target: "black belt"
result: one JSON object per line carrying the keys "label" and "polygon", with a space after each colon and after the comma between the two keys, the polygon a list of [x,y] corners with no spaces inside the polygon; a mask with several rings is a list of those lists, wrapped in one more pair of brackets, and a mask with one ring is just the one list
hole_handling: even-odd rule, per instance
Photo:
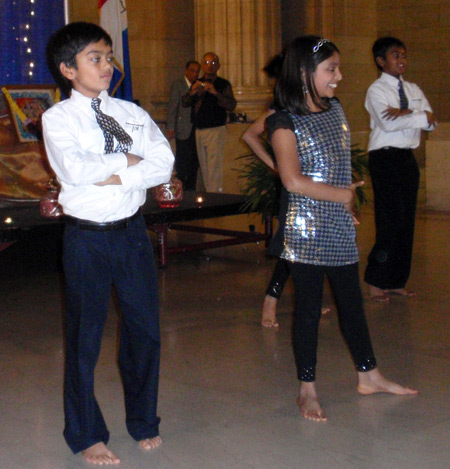
{"label": "black belt", "polygon": [[387,151],[393,150],[402,151],[409,151],[412,149],[410,148],[402,148],[398,147],[384,146],[386,147],[382,147],[376,150],[373,151],[377,151],[383,150]]}
{"label": "black belt", "polygon": [[99,223],[87,220],[77,218],[69,216],[66,216],[66,223],[76,226],[81,230],[100,231],[106,231],[121,230],[127,228],[132,221],[140,216],[140,209],[135,214],[130,217],[114,221],[109,222],[105,222]]}

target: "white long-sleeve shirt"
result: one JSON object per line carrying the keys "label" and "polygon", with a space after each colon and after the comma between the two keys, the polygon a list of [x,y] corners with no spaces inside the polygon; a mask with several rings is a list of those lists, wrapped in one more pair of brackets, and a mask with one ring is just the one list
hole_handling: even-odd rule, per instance
{"label": "white long-sleeve shirt", "polygon": [[[166,182],[171,178],[174,156],[167,140],[145,110],[130,102],[109,97],[106,91],[100,94],[101,103],[100,108],[106,114],[114,117],[117,121],[134,140],[130,153],[144,158],[136,165],[127,167],[127,159],[124,153],[113,153],[105,154],[103,133],[96,120],[95,112],[90,105],[92,100],[73,89],[70,98],[54,105],[44,113],[42,118],[44,141],[49,162],[61,185],[59,200],[65,214],[79,218],[99,222],[114,221],[131,216],[146,201],[146,189]],[[95,183],[104,181],[114,174],[120,177],[122,185],[95,186]]]}
{"label": "white long-sleeve shirt", "polygon": [[370,115],[370,124],[371,130],[368,149],[369,151],[386,147],[409,148],[413,149],[418,147],[420,143],[421,130],[429,131],[434,130],[435,126],[429,126],[425,111],[432,111],[430,104],[421,90],[416,84],[403,81],[404,90],[409,102],[409,108],[414,112],[393,120],[384,118],[383,113],[388,107],[399,108],[398,79],[391,75],[384,73],[369,87],[366,95],[365,106]]}

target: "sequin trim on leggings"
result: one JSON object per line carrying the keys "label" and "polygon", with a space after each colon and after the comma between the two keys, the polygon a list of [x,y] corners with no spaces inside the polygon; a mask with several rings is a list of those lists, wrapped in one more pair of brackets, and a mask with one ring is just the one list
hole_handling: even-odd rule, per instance
{"label": "sequin trim on leggings", "polygon": [[314,382],[315,380],[315,367],[310,366],[306,366],[299,370],[299,372],[298,377],[300,381],[305,382]]}
{"label": "sequin trim on leggings", "polygon": [[370,371],[376,368],[377,365],[376,360],[374,356],[371,356],[360,362],[356,364],[356,367],[357,371],[361,372],[365,372]]}
{"label": "sequin trim on leggings", "polygon": [[284,282],[282,285],[280,282],[271,282],[269,286],[266,291],[266,294],[275,298],[278,299],[280,298],[284,285]]}

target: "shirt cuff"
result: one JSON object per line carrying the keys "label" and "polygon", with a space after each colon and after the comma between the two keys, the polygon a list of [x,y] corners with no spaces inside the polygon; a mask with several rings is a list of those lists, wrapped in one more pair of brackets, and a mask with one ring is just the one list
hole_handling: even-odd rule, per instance
{"label": "shirt cuff", "polygon": [[124,171],[127,169],[128,164],[127,159],[125,153],[121,152],[119,153],[111,153],[106,155],[106,159],[107,157],[113,174],[119,174],[119,172]]}
{"label": "shirt cuff", "polygon": [[412,115],[417,119],[418,125],[421,129],[425,129],[429,127],[428,119],[425,111],[413,111],[413,113]]}

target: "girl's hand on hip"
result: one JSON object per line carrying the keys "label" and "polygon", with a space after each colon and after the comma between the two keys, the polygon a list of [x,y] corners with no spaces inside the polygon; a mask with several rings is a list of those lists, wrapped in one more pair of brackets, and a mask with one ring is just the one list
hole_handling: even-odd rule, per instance
{"label": "girl's hand on hip", "polygon": [[356,217],[354,209],[356,194],[356,189],[361,186],[364,185],[364,181],[359,181],[349,185],[346,189],[347,189],[351,192],[352,196],[350,200],[346,203],[344,203],[344,208],[351,214],[353,221],[355,225],[359,225],[360,223],[358,219]]}

